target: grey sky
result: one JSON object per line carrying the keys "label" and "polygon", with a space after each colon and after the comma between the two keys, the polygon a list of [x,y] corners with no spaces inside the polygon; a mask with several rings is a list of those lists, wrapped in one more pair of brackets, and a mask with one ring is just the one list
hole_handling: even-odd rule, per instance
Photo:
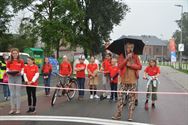
{"label": "grey sky", "polygon": [[175,4],[179,4],[183,5],[183,8],[184,12],[188,12],[188,0],[122,0],[131,8],[131,12],[127,14],[125,18],[121,23],[119,26],[115,26],[112,34],[111,35],[112,40],[114,40],[118,38],[122,35],[154,35],[160,38],[168,40],[170,39],[173,33],[178,27],[174,20],[176,20],[180,19],[181,15],[181,8],[179,7],[174,6]]}
{"label": "grey sky", "polygon": [[[122,1],[126,2],[131,9],[131,13],[130,11],[126,16],[124,20],[122,20],[120,25],[114,27],[113,33],[111,33],[111,37],[113,41],[114,40],[118,38],[122,35],[154,35],[158,37],[166,40],[170,39],[173,33],[178,27],[174,20],[176,20],[180,19],[181,15],[181,9],[180,7],[176,7],[173,5],[178,4],[184,5],[183,6],[184,12],[188,12],[188,0],[124,0]],[[10,28],[10,32],[16,33],[18,30],[19,25],[22,18],[26,16],[31,15],[28,11],[22,11],[17,14],[18,16],[15,17],[11,23]]]}

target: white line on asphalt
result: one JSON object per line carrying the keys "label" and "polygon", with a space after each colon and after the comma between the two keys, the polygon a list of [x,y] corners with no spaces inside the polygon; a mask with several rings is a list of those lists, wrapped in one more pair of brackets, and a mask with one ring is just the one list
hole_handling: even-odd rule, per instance
{"label": "white line on asphalt", "polygon": [[37,116],[0,116],[0,121],[53,121],[64,122],[68,122],[85,123],[101,125],[150,125],[145,123],[129,122],[125,121],[121,121],[106,119],[93,118],[85,117],[79,117],[63,116],[39,116],[35,115]]}

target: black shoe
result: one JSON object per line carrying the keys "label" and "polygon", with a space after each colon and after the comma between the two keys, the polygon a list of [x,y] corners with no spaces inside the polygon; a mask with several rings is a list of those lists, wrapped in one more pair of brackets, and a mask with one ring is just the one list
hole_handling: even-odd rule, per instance
{"label": "black shoe", "polygon": [[36,112],[35,108],[32,108],[31,113],[35,113]]}
{"label": "black shoe", "polygon": [[105,96],[101,95],[100,98],[101,101],[107,98],[107,96]]}
{"label": "black shoe", "polygon": [[152,108],[155,108],[155,103],[152,103]]}
{"label": "black shoe", "polygon": [[118,101],[118,99],[119,98],[115,97],[115,101]]}
{"label": "black shoe", "polygon": [[138,99],[136,99],[135,102],[135,106],[139,105],[138,104]]}
{"label": "black shoe", "polygon": [[113,98],[111,98],[110,97],[109,102],[112,102],[113,100]]}
{"label": "black shoe", "polygon": [[32,108],[28,108],[30,109],[25,112],[27,113],[31,113],[32,112]]}

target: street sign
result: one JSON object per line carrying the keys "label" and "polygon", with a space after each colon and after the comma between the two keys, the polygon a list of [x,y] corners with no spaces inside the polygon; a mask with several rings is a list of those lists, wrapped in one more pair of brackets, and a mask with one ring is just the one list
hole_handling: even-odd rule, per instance
{"label": "street sign", "polygon": [[176,62],[176,52],[171,52],[171,62]]}
{"label": "street sign", "polygon": [[178,44],[178,51],[183,52],[184,50],[184,44]]}

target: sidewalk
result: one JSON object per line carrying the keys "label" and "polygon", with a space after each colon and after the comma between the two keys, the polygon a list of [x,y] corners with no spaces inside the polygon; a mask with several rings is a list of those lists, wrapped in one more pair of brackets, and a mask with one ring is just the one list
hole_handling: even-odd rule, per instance
{"label": "sidewalk", "polygon": [[181,72],[170,67],[166,66],[160,66],[161,70],[161,76],[162,74],[165,78],[166,77],[171,80],[176,82],[177,83],[179,87],[183,88],[187,93],[188,91],[188,74]]}

